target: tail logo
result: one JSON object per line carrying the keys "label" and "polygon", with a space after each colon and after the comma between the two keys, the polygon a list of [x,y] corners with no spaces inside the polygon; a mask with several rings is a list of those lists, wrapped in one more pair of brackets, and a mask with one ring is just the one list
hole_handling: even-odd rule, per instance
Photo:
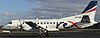
{"label": "tail logo", "polygon": [[96,10],[97,5],[97,1],[91,1],[89,4],[82,13],[84,14],[85,13],[89,13]]}

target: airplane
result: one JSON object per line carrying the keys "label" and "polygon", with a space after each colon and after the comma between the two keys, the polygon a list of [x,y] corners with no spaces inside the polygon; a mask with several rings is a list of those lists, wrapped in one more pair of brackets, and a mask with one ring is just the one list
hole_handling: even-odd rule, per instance
{"label": "airplane", "polygon": [[91,26],[92,26],[97,23],[99,23],[94,20],[95,18],[96,11],[97,5],[97,1],[91,1],[81,14],[73,16],[71,16],[63,18],[57,19],[40,19],[36,18],[38,19],[27,20],[23,20],[19,19],[21,20],[17,19],[19,20],[14,20],[10,21],[7,25],[3,26],[2,29],[9,29],[10,30],[15,29],[13,30],[17,29],[21,29],[27,31],[34,29],[33,30],[35,29],[33,28],[38,28],[39,29],[39,33],[41,36],[43,32],[45,35],[48,35],[48,32],[51,31],[55,31],[68,30],[66,29],[70,30],[71,29],[84,28]]}

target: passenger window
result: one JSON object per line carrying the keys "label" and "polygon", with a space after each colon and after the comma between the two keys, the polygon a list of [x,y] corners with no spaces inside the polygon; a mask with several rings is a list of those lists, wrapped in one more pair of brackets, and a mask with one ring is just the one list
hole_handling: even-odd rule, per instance
{"label": "passenger window", "polygon": [[42,22],[41,23],[42,25]]}
{"label": "passenger window", "polygon": [[49,24],[49,22],[46,23]]}
{"label": "passenger window", "polygon": [[44,24],[46,24],[45,21]]}
{"label": "passenger window", "polygon": [[52,22],[49,23],[52,24]]}
{"label": "passenger window", "polygon": [[39,24],[39,23],[40,22],[36,23]]}
{"label": "passenger window", "polygon": [[52,23],[55,24],[55,22]]}

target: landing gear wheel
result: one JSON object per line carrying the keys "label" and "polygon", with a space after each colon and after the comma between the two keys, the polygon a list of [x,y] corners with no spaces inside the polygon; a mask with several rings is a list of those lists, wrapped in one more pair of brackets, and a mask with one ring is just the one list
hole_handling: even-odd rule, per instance
{"label": "landing gear wheel", "polygon": [[39,28],[39,37],[42,37],[42,32],[41,29],[43,28]]}
{"label": "landing gear wheel", "polygon": [[48,31],[49,30],[44,29],[43,34],[45,36],[49,36]]}
{"label": "landing gear wheel", "polygon": [[39,29],[39,35],[40,37],[44,36],[48,36],[48,30],[40,28]]}

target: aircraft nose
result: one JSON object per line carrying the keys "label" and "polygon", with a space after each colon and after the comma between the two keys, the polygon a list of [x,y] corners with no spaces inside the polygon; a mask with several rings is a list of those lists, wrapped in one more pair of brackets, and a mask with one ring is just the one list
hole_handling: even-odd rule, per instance
{"label": "aircraft nose", "polygon": [[9,27],[5,25],[3,27],[2,25],[0,29],[9,29]]}
{"label": "aircraft nose", "polygon": [[0,29],[3,29],[4,27],[5,26],[0,26]]}
{"label": "aircraft nose", "polygon": [[1,29],[5,29],[7,27],[3,26],[1,28],[0,26]]}

